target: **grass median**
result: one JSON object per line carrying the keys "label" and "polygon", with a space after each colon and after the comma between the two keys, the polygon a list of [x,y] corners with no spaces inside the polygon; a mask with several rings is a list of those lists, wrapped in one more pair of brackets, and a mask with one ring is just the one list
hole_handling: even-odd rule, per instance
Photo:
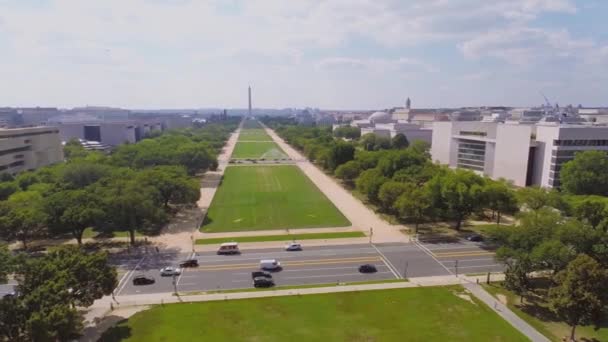
{"label": "grass median", "polygon": [[528,341],[525,337],[485,305],[465,292],[461,286],[416,288],[274,297],[252,299],[160,305],[139,313],[113,327],[103,335],[100,341],[189,341],[200,340],[203,335],[205,340],[216,341],[232,340],[237,341],[423,341],[511,342]]}
{"label": "grass median", "polygon": [[294,234],[286,235],[288,234],[278,235],[254,236],[247,236],[227,238],[219,238],[199,239],[195,240],[197,245],[202,245],[219,244],[227,242],[240,242],[238,243],[255,242],[288,241],[296,240],[295,241],[305,240],[320,239],[354,238],[358,238],[367,236],[362,232],[356,231],[354,232],[345,232],[323,233]]}

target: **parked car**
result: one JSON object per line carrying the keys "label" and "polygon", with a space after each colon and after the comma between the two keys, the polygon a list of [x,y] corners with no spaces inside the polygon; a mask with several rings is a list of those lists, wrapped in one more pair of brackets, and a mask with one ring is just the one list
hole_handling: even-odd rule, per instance
{"label": "parked car", "polygon": [[217,252],[218,255],[227,254],[240,254],[240,251],[237,242],[229,242],[227,243],[222,243],[219,248]]}
{"label": "parked car", "polygon": [[265,260],[261,260],[260,263],[260,269],[265,270],[277,270],[281,269],[281,265],[280,262],[275,259],[267,259]]}
{"label": "parked car", "polygon": [[292,242],[290,243],[289,243],[285,246],[285,250],[288,251],[301,251],[302,249],[302,247],[300,243]]}
{"label": "parked car", "polygon": [[198,260],[196,259],[189,259],[180,262],[179,265],[181,268],[188,267],[198,267]]}
{"label": "parked car", "polygon": [[170,267],[165,267],[160,270],[160,275],[163,276],[176,276],[181,274],[181,270],[180,268]]}
{"label": "parked car", "polygon": [[377,272],[377,269],[375,265],[371,264],[365,264],[360,266],[359,267],[359,272],[364,273],[373,273]]}
{"label": "parked car", "polygon": [[133,285],[147,285],[156,283],[154,278],[143,275],[137,275],[139,276],[135,276],[132,281],[133,283]]}
{"label": "parked car", "polygon": [[272,275],[268,272],[264,271],[255,271],[251,273],[252,279],[259,278],[257,277],[262,277],[270,279],[272,279]]}
{"label": "parked car", "polygon": [[466,237],[466,240],[474,242],[479,242],[483,241],[483,236],[482,236],[478,234],[473,234]]}
{"label": "parked car", "polygon": [[274,281],[272,279],[264,277],[257,277],[253,279],[253,283],[254,287],[271,287],[275,285]]}

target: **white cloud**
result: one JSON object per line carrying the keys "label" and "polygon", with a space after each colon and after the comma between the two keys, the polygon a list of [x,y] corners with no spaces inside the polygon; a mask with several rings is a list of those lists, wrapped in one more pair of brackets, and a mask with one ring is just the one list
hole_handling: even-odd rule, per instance
{"label": "white cloud", "polygon": [[402,57],[395,59],[381,59],[377,58],[373,59],[367,59],[343,57],[330,57],[317,62],[317,68],[325,69],[340,68],[345,67],[359,69],[367,69],[378,72],[395,71],[420,72],[439,72],[439,68],[427,63],[414,59]]}

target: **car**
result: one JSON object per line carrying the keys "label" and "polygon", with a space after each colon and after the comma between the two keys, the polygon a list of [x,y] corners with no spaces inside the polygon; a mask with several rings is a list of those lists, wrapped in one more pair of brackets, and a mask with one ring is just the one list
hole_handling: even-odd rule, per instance
{"label": "car", "polygon": [[253,279],[253,286],[257,288],[258,287],[271,287],[275,285],[274,281],[271,279],[264,277],[257,277]]}
{"label": "car", "polygon": [[302,250],[302,246],[300,243],[292,242],[290,243],[289,243],[285,246],[285,250],[288,251],[300,251]]}
{"label": "car", "polygon": [[466,240],[474,242],[479,242],[483,241],[483,236],[482,236],[478,234],[473,234],[466,237]]}
{"label": "car", "polygon": [[181,270],[180,268],[170,267],[165,267],[160,270],[160,275],[163,276],[176,276],[181,274]]}
{"label": "car", "polygon": [[217,252],[218,255],[235,254],[240,254],[240,251],[237,242],[228,242],[226,243],[222,243],[219,248]]}
{"label": "car", "polygon": [[179,265],[181,268],[188,267],[198,267],[198,260],[196,259],[189,259],[180,262]]}
{"label": "car", "polygon": [[360,273],[373,273],[377,272],[377,269],[375,265],[371,264],[363,264],[365,265],[360,265],[358,270],[359,270]]}
{"label": "car", "polygon": [[254,279],[260,277],[271,279],[272,279],[272,275],[268,272],[264,271],[255,271],[251,273],[252,279]]}
{"label": "car", "polygon": [[153,284],[155,283],[155,279],[153,277],[149,277],[144,275],[137,275],[139,276],[135,276],[132,281],[133,283],[133,285],[146,285]]}
{"label": "car", "polygon": [[281,269],[281,265],[280,262],[275,259],[266,259],[260,261],[260,269],[263,270],[279,270]]}

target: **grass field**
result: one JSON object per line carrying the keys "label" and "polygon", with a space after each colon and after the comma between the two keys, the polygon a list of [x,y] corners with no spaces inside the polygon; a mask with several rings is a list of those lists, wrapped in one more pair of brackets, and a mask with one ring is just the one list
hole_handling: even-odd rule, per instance
{"label": "grass field", "polygon": [[272,138],[262,129],[244,129],[240,132],[238,140],[241,141],[272,141]]}
{"label": "grass field", "polygon": [[[522,306],[519,296],[501,286],[500,283],[493,283],[489,285],[483,285],[486,290],[495,296],[502,295],[507,301],[507,306],[516,314],[552,341],[562,341],[562,337],[569,337],[570,329],[566,323],[558,320],[550,310],[547,302],[542,298],[534,295],[546,292],[546,287],[543,285],[548,283],[542,279],[534,279],[533,284],[533,289],[528,293],[527,298]],[[580,326],[576,328],[576,337],[578,341],[608,341],[608,316],[598,331],[591,326]]]}
{"label": "grass field", "polygon": [[286,241],[286,242],[294,240],[297,241],[301,240],[322,239],[351,238],[357,238],[367,236],[362,232],[356,231],[354,232],[344,232],[322,233],[294,234],[286,235],[288,234],[278,235],[254,236],[248,236],[228,238],[220,238],[198,239],[196,240],[196,244],[200,244],[204,245],[209,244],[220,244],[226,242],[237,242],[241,243],[248,242],[281,241]]}
{"label": "grass field", "polygon": [[208,341],[425,341],[512,342],[528,340],[505,321],[498,317],[490,308],[473,298],[462,299],[458,294],[465,296],[461,287],[429,287],[388,290],[264,298],[155,306],[149,310],[138,313],[106,332],[100,341],[192,341],[204,339]]}
{"label": "grass field", "polygon": [[263,158],[268,159],[283,158],[287,157],[286,155],[276,143],[272,142],[261,141],[263,142],[237,142],[233,152],[231,158],[242,159],[246,158],[257,159]]}
{"label": "grass field", "polygon": [[226,168],[223,180],[213,199],[204,224],[201,230],[208,232],[248,231],[274,229],[328,227],[349,226],[350,223],[338,210],[298,168],[291,166],[248,166],[238,167],[234,166]]}

